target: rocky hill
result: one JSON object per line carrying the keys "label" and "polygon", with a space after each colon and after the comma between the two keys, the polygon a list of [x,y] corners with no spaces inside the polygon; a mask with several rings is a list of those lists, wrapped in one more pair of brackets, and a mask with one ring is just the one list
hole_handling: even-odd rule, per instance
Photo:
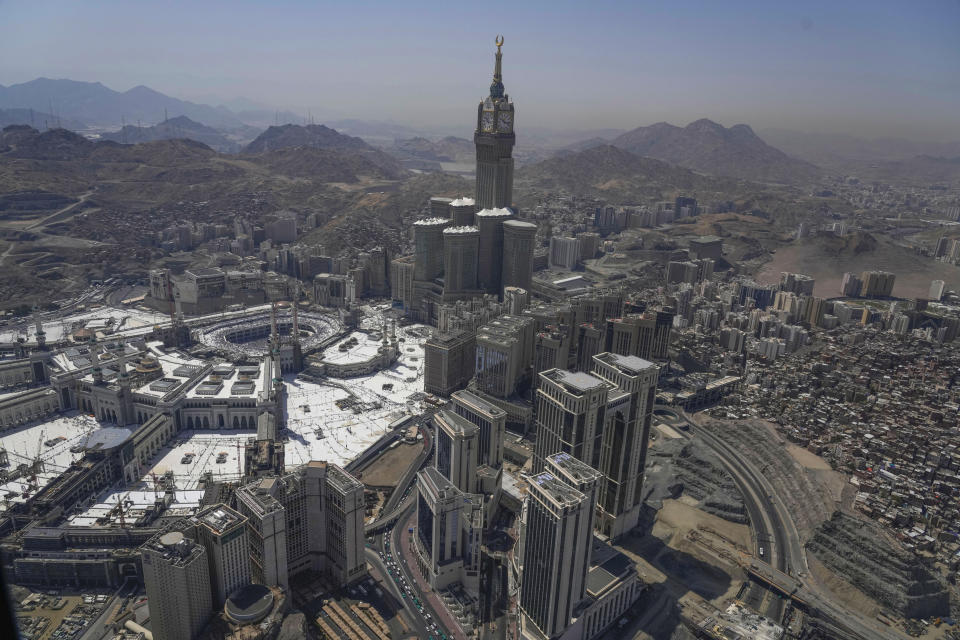
{"label": "rocky hill", "polygon": [[298,178],[308,178],[337,183],[357,183],[362,176],[378,179],[395,180],[403,178],[406,172],[395,159],[377,150],[358,150],[326,149],[302,146],[301,147],[283,148],[243,156],[248,160],[277,174]]}
{"label": "rocky hill", "polygon": [[761,140],[748,125],[740,124],[727,128],[707,119],[701,119],[681,128],[664,122],[632,130],[613,139],[610,144],[637,155],[655,158],[699,172],[760,182],[769,182],[791,184],[813,181],[820,173],[814,165],[791,157]]}
{"label": "rocky hill", "polygon": [[117,131],[102,134],[100,139],[128,144],[173,139],[188,139],[200,142],[218,151],[225,152],[235,152],[239,150],[239,145],[217,130],[192,120],[185,116],[179,116],[165,121],[153,126],[144,127],[128,125]]}
{"label": "rocky hill", "polygon": [[562,192],[605,199],[612,202],[631,202],[643,199],[663,197],[663,193],[679,190],[689,193],[711,191],[734,186],[735,182],[697,174],[690,170],[648,157],[641,157],[620,148],[609,145],[601,145],[578,152],[569,153],[519,168],[516,178],[516,189],[521,195],[536,192]]}
{"label": "rocky hill", "polygon": [[470,185],[459,179],[448,184],[449,176],[411,176],[391,157],[378,150],[341,150],[298,147],[241,155],[219,153],[202,143],[187,139],[159,140],[134,144],[90,140],[64,129],[41,132],[23,125],[7,127],[0,134],[0,232],[0,296],[0,307],[21,299],[46,300],[86,287],[91,278],[101,278],[107,273],[143,278],[150,267],[171,256],[155,246],[159,231],[182,220],[230,224],[237,215],[259,222],[279,209],[321,213],[321,225],[315,240],[333,247],[363,247],[374,241],[394,250],[399,244],[400,213],[423,205],[433,193],[468,193]]}
{"label": "rocky hill", "polygon": [[61,119],[71,118],[92,125],[116,126],[125,119],[128,124],[139,120],[145,123],[162,121],[166,117],[185,116],[213,127],[239,127],[244,124],[228,109],[179,100],[141,85],[124,92],[115,91],[98,82],[81,82],[72,80],[39,78],[31,81],[0,88],[0,108],[13,108],[49,110],[50,104]]}
{"label": "rocky hill", "polygon": [[87,157],[96,145],[86,138],[66,129],[52,129],[41,132],[27,125],[11,125],[4,128],[0,134],[0,153],[8,159],[63,160],[75,160]]}
{"label": "rocky hill", "polygon": [[251,142],[243,151],[250,153],[255,153],[293,147],[310,147],[322,149],[353,150],[374,150],[371,146],[360,138],[344,135],[324,125],[304,125],[287,124],[278,126],[271,126]]}
{"label": "rocky hill", "polygon": [[892,544],[877,525],[837,512],[817,530],[814,536],[807,544],[807,549],[830,569],[887,608],[906,618],[942,617],[951,615],[950,593],[923,560],[909,552]]}

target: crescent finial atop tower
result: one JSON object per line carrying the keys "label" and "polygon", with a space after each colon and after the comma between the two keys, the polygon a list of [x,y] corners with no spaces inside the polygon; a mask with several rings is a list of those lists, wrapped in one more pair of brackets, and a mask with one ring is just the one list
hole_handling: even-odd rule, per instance
{"label": "crescent finial atop tower", "polygon": [[501,50],[504,40],[503,35],[497,35],[495,39],[495,43],[497,47],[495,67],[490,93],[491,97],[497,99],[504,97],[504,90],[502,80],[502,54]]}

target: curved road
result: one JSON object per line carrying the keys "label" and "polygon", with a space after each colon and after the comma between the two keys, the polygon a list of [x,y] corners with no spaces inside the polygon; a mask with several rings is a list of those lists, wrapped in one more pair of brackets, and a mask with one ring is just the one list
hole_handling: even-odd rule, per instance
{"label": "curved road", "polygon": [[[731,455],[732,451],[707,432],[698,429],[697,434],[703,439],[705,444],[716,453],[730,474],[743,497],[753,535],[754,554],[782,571],[786,572],[786,561],[781,550],[785,547],[782,528],[773,516],[769,508],[764,508],[769,501],[762,498],[764,494],[753,477],[748,473],[744,473]],[[751,581],[743,601],[759,612],[767,590],[762,586]],[[782,601],[776,598],[767,611],[768,616],[778,621],[782,616]],[[679,419],[687,424],[689,430],[677,430],[680,435],[689,440],[693,437],[691,431],[695,426],[684,413],[677,412]]]}
{"label": "curved road", "polygon": [[[765,524],[773,534],[773,547],[759,558],[780,570],[795,577],[810,595],[816,616],[826,620],[843,631],[847,637],[859,640],[901,640],[906,637],[889,627],[882,626],[837,603],[832,593],[821,589],[809,579],[809,569],[804,548],[794,522],[785,506],[769,482],[750,460],[704,428],[692,423],[685,413],[677,411],[678,415],[686,422],[721,459],[742,491],[745,502],[754,501],[753,507],[760,509]],[[767,610],[782,615],[782,601],[778,601]]]}

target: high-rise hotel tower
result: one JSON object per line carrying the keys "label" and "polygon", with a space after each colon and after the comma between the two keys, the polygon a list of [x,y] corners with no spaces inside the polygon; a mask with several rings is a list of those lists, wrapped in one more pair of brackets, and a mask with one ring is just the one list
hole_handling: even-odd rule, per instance
{"label": "high-rise hotel tower", "polygon": [[514,105],[505,91],[502,79],[502,57],[501,48],[503,41],[502,35],[496,39],[497,48],[495,68],[489,94],[479,105],[474,140],[476,147],[476,206],[478,210],[503,208],[512,205],[513,163],[512,150],[515,143],[514,126]]}

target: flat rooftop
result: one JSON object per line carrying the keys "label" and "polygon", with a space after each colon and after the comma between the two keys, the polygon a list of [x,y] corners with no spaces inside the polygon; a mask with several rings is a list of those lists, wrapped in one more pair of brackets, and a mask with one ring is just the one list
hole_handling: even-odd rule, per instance
{"label": "flat rooftop", "polygon": [[630,355],[622,355],[611,353],[604,353],[595,356],[595,358],[614,366],[626,372],[635,374],[657,367],[654,363],[638,357]]}
{"label": "flat rooftop", "polygon": [[199,520],[212,531],[220,535],[243,521],[243,517],[235,511],[224,505],[220,505],[203,513],[199,516]]}
{"label": "flat rooftop", "polygon": [[434,420],[446,426],[448,430],[456,434],[467,436],[474,435],[479,431],[479,427],[465,418],[449,410],[441,409],[435,416]]}
{"label": "flat rooftop", "polygon": [[531,488],[536,487],[543,494],[552,501],[562,506],[573,506],[587,499],[585,495],[548,472],[543,472],[529,479]]}
{"label": "flat rooftop", "polygon": [[552,380],[572,391],[582,393],[593,390],[606,385],[604,381],[592,375],[582,372],[574,372],[562,370],[552,370],[543,374]]}
{"label": "flat rooftop", "polygon": [[468,407],[489,415],[493,417],[498,417],[504,414],[503,410],[489,402],[483,398],[467,390],[461,390],[453,393],[452,396]]}
{"label": "flat rooftop", "polygon": [[579,482],[587,482],[596,480],[600,478],[602,474],[598,471],[578,459],[569,453],[563,452],[546,457],[551,462],[557,467]]}

